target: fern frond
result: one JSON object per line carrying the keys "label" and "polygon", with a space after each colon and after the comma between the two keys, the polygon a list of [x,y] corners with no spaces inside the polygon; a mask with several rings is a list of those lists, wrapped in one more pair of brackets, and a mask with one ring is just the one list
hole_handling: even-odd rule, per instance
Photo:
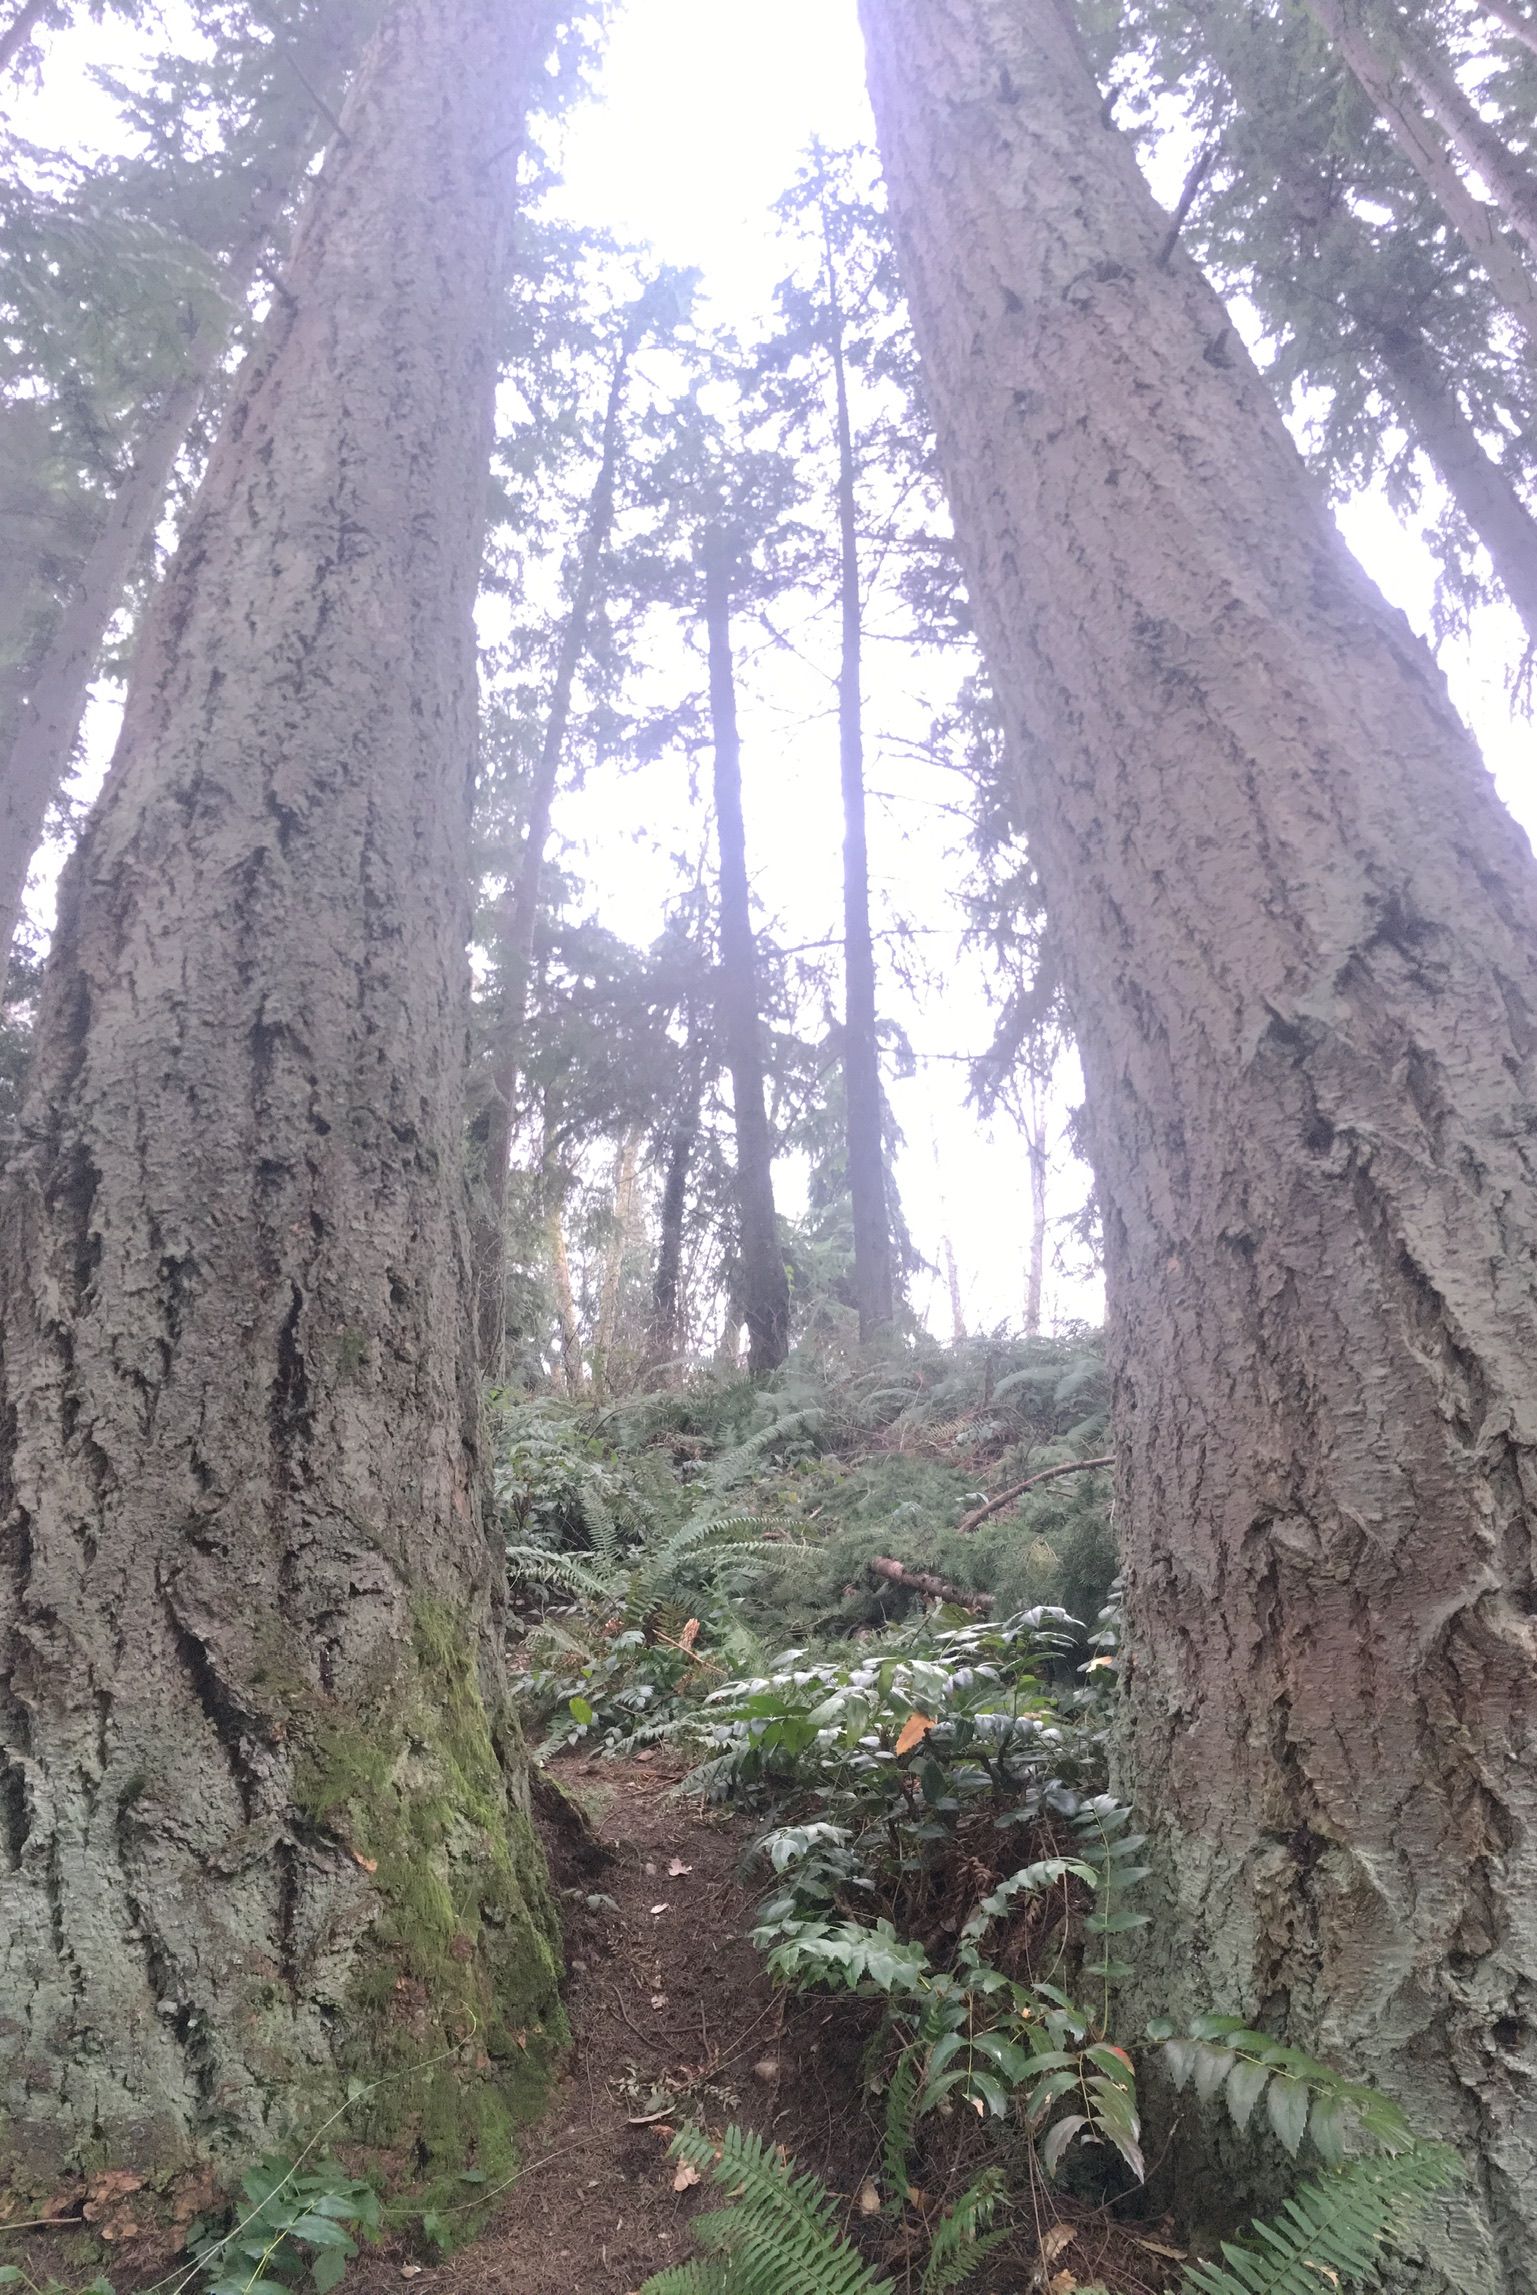
{"label": "fern frond", "polygon": [[927,2267],[920,2285],[920,2295],[944,2295],[962,2285],[1008,2234],[1007,2225],[991,2231],[987,2228],[1003,2194],[1003,2177],[999,2170],[989,2170],[967,2189],[934,2233]]}
{"label": "fern frond", "polygon": [[505,1551],[510,1579],[558,1586],[568,1592],[597,1601],[610,1600],[613,1590],[601,1577],[569,1556],[538,1545],[509,1545]]}
{"label": "fern frond", "polygon": [[883,2152],[883,2168],[889,2197],[900,2208],[910,2181],[909,2168],[923,2048],[919,2040],[905,2045],[892,2073],[887,2089]]}
{"label": "fern frond", "polygon": [[641,2295],[730,2295],[726,2264],[717,2260],[692,2262],[669,2269],[645,2281]]}
{"label": "fern frond", "polygon": [[1253,2248],[1224,2242],[1224,2262],[1190,2265],[1181,2281],[1180,2295],[1319,2295],[1320,2286],[1374,2284],[1385,2245],[1401,2245],[1428,2202],[1457,2179],[1456,2155],[1440,2145],[1417,2145],[1397,2155],[1362,2158],[1299,2188],[1276,2215],[1252,2224]]}
{"label": "fern frond", "polygon": [[669,2286],[667,2275],[646,2282],[641,2295],[697,2295],[701,2286],[726,2295],[894,2295],[890,2280],[878,2280],[837,2230],[834,2202],[817,2175],[795,2173],[790,2162],[765,2147],[757,2134],[734,2126],[727,2129],[718,2148],[700,2128],[682,2129],[671,2147],[673,2155],[711,2176],[731,2196],[732,2204],[695,2226],[723,2251],[718,2278]]}

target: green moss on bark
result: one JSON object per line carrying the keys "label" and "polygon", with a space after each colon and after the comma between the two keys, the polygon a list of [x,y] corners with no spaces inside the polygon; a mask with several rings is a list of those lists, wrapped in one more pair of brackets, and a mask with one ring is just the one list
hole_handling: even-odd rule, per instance
{"label": "green moss on bark", "polygon": [[411,2176],[430,2204],[469,2199],[466,2170],[494,2184],[513,2162],[515,2129],[538,2113],[566,2030],[558,1996],[557,1924],[537,1839],[516,1791],[522,1759],[511,1713],[488,1713],[477,1676],[471,1632],[446,1606],[424,1601],[415,1606],[410,1656],[384,1709],[350,1716],[310,1715],[298,1785],[299,1806],[316,1826],[344,1842],[378,1889],[379,1908],[359,1946],[336,2054],[342,2069],[365,2089],[347,2116],[348,2136],[411,2156]]}

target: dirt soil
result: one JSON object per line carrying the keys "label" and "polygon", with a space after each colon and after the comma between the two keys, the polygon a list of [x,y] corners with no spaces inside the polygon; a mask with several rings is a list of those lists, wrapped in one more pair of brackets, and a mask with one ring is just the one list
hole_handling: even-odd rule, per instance
{"label": "dirt soil", "polygon": [[[652,2274],[693,2254],[689,2219],[722,2196],[707,2189],[676,2189],[667,2147],[679,2123],[743,2124],[784,2145],[801,2167],[814,2167],[847,2205],[849,2224],[874,2265],[906,2290],[908,2251],[901,2232],[861,2216],[860,2189],[879,2174],[880,2130],[864,2088],[863,2059],[877,2016],[858,2000],[776,1995],[747,1936],[764,1881],[743,1867],[758,1828],[751,1819],[673,1797],[679,1769],[661,1755],[650,1761],[557,1760],[552,1777],[589,1814],[603,1863],[563,1823],[544,1827],[566,1916],[573,2054],[514,2183],[474,2242],[422,2272],[414,2295],[630,2295]],[[1063,2295],[1104,2278],[1118,2295],[1156,2295],[1172,2275],[1167,2230],[1151,2225],[1134,2238],[1092,2211],[1063,2215],[1057,2202],[1013,2238],[976,2283],[976,2295],[1037,2289]],[[418,2277],[397,2250],[366,2257],[348,2275],[344,2295],[398,2295]],[[968,2124],[925,2167],[936,2198],[977,2171],[977,2131]]]}

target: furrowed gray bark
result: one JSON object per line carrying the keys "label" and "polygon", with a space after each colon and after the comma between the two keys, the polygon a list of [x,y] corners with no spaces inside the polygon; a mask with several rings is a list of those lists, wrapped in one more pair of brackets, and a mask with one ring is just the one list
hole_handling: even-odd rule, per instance
{"label": "furrowed gray bark", "polygon": [[1220,305],[1168,232],[1053,0],[863,0],[872,92],[911,303],[968,576],[1070,993],[1105,1219],[1119,1480],[1131,1633],[1125,1750],[1153,1847],[1156,1954],[1126,2011],[1232,2009],[1386,2085],[1469,2162],[1474,2187],[1431,2227],[1432,2252],[1459,2295],[1526,2295],[1537,2238],[1537,1656],[1532,1540],[1537,1448],[1537,871],[1426,655],[1350,559]]}
{"label": "furrowed gray bark", "polygon": [[502,250],[521,124],[546,12],[503,0],[397,0],[373,45],[173,561],[148,613],[112,772],[64,878],[21,1133],[0,1203],[0,2065],[9,2174],[53,2178],[89,2147],[127,2165],[251,2143],[332,2109],[345,2074],[393,2075],[347,2126],[416,2148],[430,2170],[497,2162],[558,2022],[549,1918],[502,1674],[497,1558],[485,1526],[460,1153],[468,995],[468,802],[477,731],[473,614],[490,443]]}
{"label": "furrowed gray bark", "polygon": [[[182,370],[147,416],[115,492],[80,508],[76,563],[37,584],[59,598],[42,618],[41,642],[0,697],[0,998],[31,864],[42,842],[47,816],[67,777],[109,629],[133,575],[150,548],[178,455],[228,348],[231,318],[243,305],[320,138],[320,114],[306,80],[294,79],[281,98],[271,147],[256,171],[243,229],[227,253],[222,279],[227,313],[206,315],[187,340]],[[354,62],[358,35],[355,19],[338,8],[323,55],[325,88],[338,99]]]}

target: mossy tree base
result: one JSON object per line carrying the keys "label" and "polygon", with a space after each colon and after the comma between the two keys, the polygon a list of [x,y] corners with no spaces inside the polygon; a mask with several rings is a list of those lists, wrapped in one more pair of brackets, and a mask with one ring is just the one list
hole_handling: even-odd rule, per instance
{"label": "mossy tree base", "polygon": [[521,1746],[511,1712],[488,1714],[464,1629],[439,1604],[421,1603],[414,1617],[410,1665],[387,1707],[342,1719],[323,1712],[310,1720],[311,1751],[297,1791],[310,1822],[341,1839],[378,1894],[378,1910],[360,1944],[338,2020],[336,2059],[355,2099],[345,2118],[348,2136],[401,2153],[409,2180],[445,2190],[466,2170],[494,2181],[511,2161],[514,2129],[537,2113],[566,2030],[559,2000],[558,1926],[529,1812]]}

